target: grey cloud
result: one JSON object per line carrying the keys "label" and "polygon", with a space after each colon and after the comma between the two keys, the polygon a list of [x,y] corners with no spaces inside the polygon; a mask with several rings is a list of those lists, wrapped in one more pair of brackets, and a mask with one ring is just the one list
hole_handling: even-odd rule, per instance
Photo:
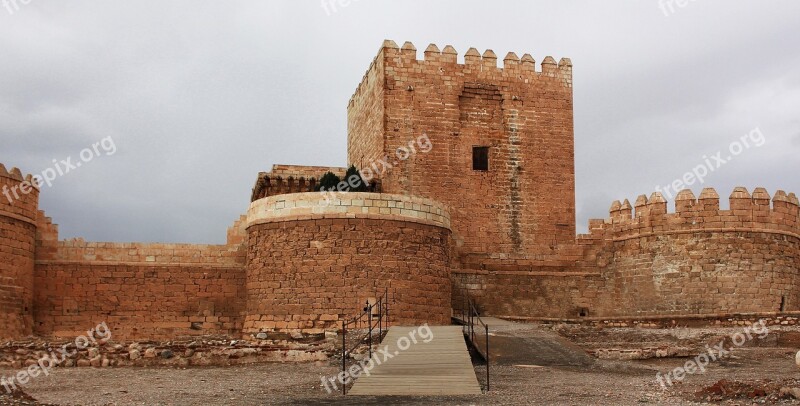
{"label": "grey cloud", "polygon": [[708,179],[706,186],[717,186],[724,197],[736,185],[800,191],[800,179],[786,174],[798,172],[800,165],[788,151],[800,144],[795,118],[800,102],[800,59],[790,38],[800,37],[796,20],[800,5],[792,0],[695,2],[666,18],[655,1],[576,2],[514,1],[359,1],[328,15],[317,1],[110,1],[33,2],[11,15],[0,8],[0,162],[34,172],[111,134],[119,151],[60,179],[42,194],[42,208],[60,224],[61,236],[116,241],[224,242],[226,228],[245,210],[256,173],[276,163],[330,165],[346,165],[346,104],[384,38],[413,41],[421,52],[429,42],[454,45],[462,57],[469,47],[492,48],[500,57],[509,51],[532,54],[539,62],[547,55],[572,57],[574,65],[578,228],[584,230],[589,217],[605,217],[611,201],[649,193],[691,169],[703,154],[713,153],[758,125],[766,131],[768,143],[737,158],[736,162]]}

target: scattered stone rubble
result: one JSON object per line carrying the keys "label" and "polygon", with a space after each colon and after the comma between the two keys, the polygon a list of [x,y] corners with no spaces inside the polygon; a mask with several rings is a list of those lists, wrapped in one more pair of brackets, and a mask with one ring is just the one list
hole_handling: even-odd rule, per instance
{"label": "scattered stone rubble", "polygon": [[206,337],[162,342],[150,341],[128,342],[110,342],[78,350],[74,342],[62,341],[48,341],[37,338],[0,344],[0,368],[5,367],[20,369],[34,364],[51,352],[60,359],[61,355],[59,351],[66,344],[68,352],[74,353],[61,363],[58,367],[106,367],[129,366],[214,366],[246,364],[264,362],[297,362],[326,361],[335,350],[335,340],[326,339],[324,335],[294,339],[283,337],[267,339],[267,334],[263,332],[250,340],[232,340],[216,337]]}

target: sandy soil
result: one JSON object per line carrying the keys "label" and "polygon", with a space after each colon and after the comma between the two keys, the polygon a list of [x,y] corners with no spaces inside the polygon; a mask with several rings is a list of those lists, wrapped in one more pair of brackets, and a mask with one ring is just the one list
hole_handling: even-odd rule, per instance
{"label": "sandy soil", "polygon": [[[55,370],[49,377],[39,376],[23,389],[42,404],[67,405],[155,405],[352,404],[518,405],[523,404],[560,405],[724,404],[728,405],[773,404],[800,404],[792,398],[779,399],[778,389],[785,386],[800,387],[800,369],[794,363],[795,350],[787,348],[741,348],[735,350],[731,358],[710,364],[705,374],[688,375],[683,382],[665,390],[655,380],[656,371],[665,373],[684,364],[688,358],[672,358],[635,361],[598,361],[589,366],[542,367],[526,364],[492,366],[491,371],[491,392],[479,396],[452,398],[365,398],[328,394],[322,386],[320,377],[336,375],[338,367],[328,364],[267,364],[248,366],[177,369],[165,368],[68,368]],[[38,404],[22,400],[10,400],[1,386],[0,405]],[[483,384],[486,369],[478,364],[476,373]],[[7,376],[16,371],[0,369],[0,376]]]}

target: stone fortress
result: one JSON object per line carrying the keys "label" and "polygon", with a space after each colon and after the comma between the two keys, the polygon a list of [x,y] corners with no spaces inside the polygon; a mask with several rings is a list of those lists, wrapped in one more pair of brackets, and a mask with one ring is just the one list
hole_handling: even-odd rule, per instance
{"label": "stone fortress", "polygon": [[[0,203],[0,340],[30,336],[72,336],[105,321],[118,339],[140,340],[205,335],[249,338],[261,333],[319,334],[340,328],[342,320],[358,313],[366,301],[388,291],[392,305],[391,324],[449,324],[453,310],[469,295],[485,315],[533,320],[649,320],[661,318],[710,318],[750,314],[773,315],[800,310],[798,275],[800,264],[800,203],[794,194],[737,188],[730,196],[730,210],[721,210],[719,194],[711,188],[696,196],[687,189],[676,197],[674,213],[659,193],[611,204],[609,219],[590,221],[589,234],[576,236],[572,61],[547,57],[538,66],[530,55],[507,54],[500,69],[495,53],[468,49],[461,64],[453,47],[428,46],[420,60],[413,44],[385,41],[348,105],[348,163],[363,169],[388,158],[392,164],[371,183],[371,192],[322,194],[317,187],[321,175],[330,171],[343,176],[346,169],[277,165],[257,178],[249,211],[232,225],[225,245],[114,243],[59,240],[57,227],[38,207],[38,189]],[[0,187],[17,188],[32,177],[0,165]],[[431,149],[396,159],[397,151],[425,134]]]}

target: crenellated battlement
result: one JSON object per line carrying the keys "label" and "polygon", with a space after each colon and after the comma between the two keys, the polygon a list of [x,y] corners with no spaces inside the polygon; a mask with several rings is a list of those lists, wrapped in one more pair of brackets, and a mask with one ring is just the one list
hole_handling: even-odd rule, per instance
{"label": "crenellated battlement", "polygon": [[260,172],[251,196],[251,202],[266,197],[283,194],[302,193],[317,190],[316,186],[319,179],[327,172],[331,172],[342,178],[345,174],[347,168],[333,167],[309,166],[273,165],[271,172]]}
{"label": "crenellated battlement", "polygon": [[25,176],[17,167],[8,171],[4,165],[0,163],[0,286],[0,339],[20,337],[31,334],[33,325],[33,281],[35,261],[39,189],[31,175]]}
{"label": "crenellated battlement", "polygon": [[11,172],[8,171],[5,166],[1,163],[0,164],[0,177],[5,177],[10,178],[14,180],[22,181],[25,179],[23,179],[21,171],[17,168],[12,168]]}
{"label": "crenellated battlement", "polygon": [[[405,42],[400,48],[394,40],[385,40],[376,56],[350,100],[350,105],[360,95],[365,85],[369,83],[370,72],[377,67],[389,70],[393,69],[393,65],[401,67],[421,67],[429,68],[441,75],[469,75],[473,74],[490,79],[499,79],[519,81],[527,83],[545,80],[556,81],[566,88],[572,88],[572,62],[570,58],[561,58],[558,62],[551,56],[547,56],[541,61],[538,71],[535,58],[526,52],[521,58],[515,52],[508,52],[502,60],[502,66],[498,66],[498,57],[493,50],[487,49],[482,53],[476,48],[472,47],[468,49],[464,55],[463,63],[458,63],[458,53],[453,46],[447,45],[441,50],[436,44],[430,43],[422,54],[422,58],[418,58],[416,46],[410,42]],[[384,63],[389,60],[393,63]]]}
{"label": "crenellated battlement", "polygon": [[35,224],[37,216],[38,205],[38,201],[40,189],[37,183],[31,174],[24,175],[20,169],[15,167],[9,170],[0,162],[0,214],[4,213],[8,216],[18,216],[25,219],[28,223]]}
{"label": "crenellated battlement", "polygon": [[0,177],[10,179],[17,182],[29,182],[30,186],[38,190],[39,188],[38,183],[34,181],[33,175],[30,174],[24,175],[20,169],[14,166],[10,171],[0,162]]}
{"label": "crenellated battlement", "polygon": [[0,166],[0,341],[36,334],[70,334],[105,319],[121,336],[139,340],[204,335],[229,335],[237,339],[301,333],[320,335],[361,310],[366,299],[389,289],[398,323],[446,323],[463,298],[458,292],[468,292],[486,315],[549,318],[690,316],[800,310],[800,202],[794,193],[737,187],[728,196],[730,207],[722,210],[718,191],[708,187],[698,194],[684,189],[670,203],[660,192],[613,202],[607,219],[590,220],[588,235],[575,236],[575,134],[571,60],[471,48],[458,51],[451,45],[422,47],[385,40],[353,95],[347,110],[347,165],[373,171],[367,192],[320,191],[320,179],[329,171],[341,178],[337,188],[346,189],[346,167],[279,165],[258,174],[247,215],[231,223],[225,244],[129,243],[92,242],[79,238],[59,240],[59,228],[38,206],[39,189],[33,176]]}
{"label": "crenellated battlement", "polygon": [[[278,165],[273,165],[271,172],[260,172],[251,196],[251,202],[267,197],[278,195],[311,192],[319,191],[318,184],[319,180],[325,173],[330,172],[338,176],[341,180],[345,180],[346,168],[336,167],[306,166]],[[380,191],[380,180],[375,180],[370,185],[370,191]]]}
{"label": "crenellated battlement", "polygon": [[247,239],[247,233],[246,229],[247,219],[247,215],[241,215],[233,224],[227,231],[227,245],[231,246],[238,245],[245,243]]}
{"label": "crenellated battlement", "polygon": [[427,63],[455,65],[463,69],[473,69],[486,72],[496,72],[517,73],[528,72],[553,77],[560,75],[571,74],[572,64],[570,58],[563,58],[558,62],[551,56],[546,56],[540,65],[541,69],[537,70],[535,60],[528,52],[520,58],[513,52],[508,52],[503,59],[503,66],[498,68],[498,58],[493,50],[487,49],[482,53],[476,48],[470,47],[464,55],[464,64],[458,63],[458,52],[450,45],[445,46],[441,52],[437,45],[432,43],[424,50],[422,59],[417,59],[417,49],[413,43],[407,42],[400,48],[393,40],[385,40],[381,49],[388,57],[400,57],[399,61],[409,63]]}
{"label": "crenellated battlement", "polygon": [[640,195],[632,206],[627,199],[622,202],[614,201],[611,206],[609,218],[602,220],[590,220],[590,236],[597,238],[625,239],[639,235],[693,231],[746,231],[780,233],[800,238],[800,202],[795,194],[779,190],[772,197],[764,187],[756,188],[752,194],[745,187],[736,187],[729,197],[730,206],[729,210],[720,210],[720,196],[714,188],[705,188],[697,198],[691,190],[683,190],[676,197],[674,204],[675,212],[668,211],[668,202],[661,193],[655,192],[650,196]]}
{"label": "crenellated battlement", "polygon": [[14,180],[18,182],[28,182],[30,185],[38,190],[40,186],[35,181],[32,174],[23,175],[22,171],[18,167],[13,167],[10,171],[0,162],[0,177],[8,178]]}
{"label": "crenellated battlement", "polygon": [[[461,60],[455,47],[430,44],[420,53],[414,43],[406,42],[399,46],[394,41],[386,40],[348,105],[348,162],[362,168],[387,157],[392,168],[380,174],[382,192],[426,197],[461,209],[454,212],[453,229],[460,250],[471,253],[544,254],[557,258],[560,251],[553,247],[575,245],[574,198],[565,195],[574,193],[574,137],[572,63],[567,57],[560,62],[549,56],[538,62],[529,54],[508,53],[499,55],[492,50],[466,49]],[[423,135],[431,141],[431,149],[393,162],[397,154]],[[557,188],[565,193],[561,198],[548,197],[548,191]]]}

